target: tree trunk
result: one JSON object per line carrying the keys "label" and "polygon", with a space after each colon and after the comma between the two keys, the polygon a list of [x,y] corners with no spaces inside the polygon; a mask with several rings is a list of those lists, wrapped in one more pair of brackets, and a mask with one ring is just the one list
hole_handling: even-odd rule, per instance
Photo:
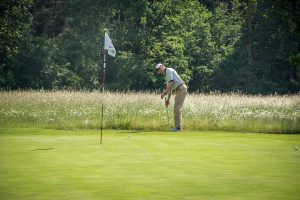
{"label": "tree trunk", "polygon": [[252,0],[249,0],[248,3],[248,38],[249,36],[248,45],[248,64],[252,64],[253,63],[252,50],[252,41],[253,37],[252,32],[252,25],[253,11],[253,7]]}
{"label": "tree trunk", "polygon": [[57,2],[57,0],[53,0],[52,3],[53,3],[52,12],[52,39],[54,39],[55,35],[55,31],[56,23],[55,25],[56,16]]}

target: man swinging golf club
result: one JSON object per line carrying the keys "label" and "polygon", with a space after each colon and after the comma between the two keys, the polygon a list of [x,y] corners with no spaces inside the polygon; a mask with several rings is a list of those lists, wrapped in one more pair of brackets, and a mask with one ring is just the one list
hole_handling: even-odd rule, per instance
{"label": "man swinging golf club", "polygon": [[165,74],[166,76],[166,80],[167,84],[166,88],[161,96],[161,100],[162,99],[166,96],[167,96],[165,103],[166,107],[170,104],[170,99],[173,89],[175,92],[174,114],[174,121],[175,127],[170,130],[173,131],[181,131],[182,129],[182,110],[184,101],[187,94],[187,87],[184,82],[173,68],[167,68],[162,64],[160,63],[156,65],[156,71],[157,71],[161,74]]}

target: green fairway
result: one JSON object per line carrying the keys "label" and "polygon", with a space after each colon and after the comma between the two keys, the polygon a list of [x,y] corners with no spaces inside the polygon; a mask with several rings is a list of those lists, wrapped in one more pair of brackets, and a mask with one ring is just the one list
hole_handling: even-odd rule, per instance
{"label": "green fairway", "polygon": [[247,134],[223,132],[184,132],[180,133],[150,132],[104,131],[103,144],[99,145],[99,132],[93,131],[64,131],[41,129],[0,129],[0,199],[38,199],[117,199],[213,199],[234,199],[238,200],[245,199],[300,199],[300,135]]}

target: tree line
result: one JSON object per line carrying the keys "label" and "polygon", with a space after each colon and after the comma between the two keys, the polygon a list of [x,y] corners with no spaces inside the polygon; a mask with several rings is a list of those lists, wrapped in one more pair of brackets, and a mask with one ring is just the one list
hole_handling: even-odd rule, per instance
{"label": "tree line", "polygon": [[300,88],[300,29],[300,0],[137,0],[1,0],[0,9],[1,20],[0,43],[1,62],[0,71],[0,89],[81,89],[94,90],[103,87],[104,72],[103,67],[103,53],[104,33],[108,32],[117,52],[116,58],[107,57],[107,67],[105,73],[105,88],[112,90],[154,90],[162,87],[164,79],[155,72],[154,67],[156,63],[163,63],[168,67],[175,68],[188,85],[190,91],[199,92],[219,91],[223,92],[240,91],[238,92],[267,94],[274,93],[298,93]]}

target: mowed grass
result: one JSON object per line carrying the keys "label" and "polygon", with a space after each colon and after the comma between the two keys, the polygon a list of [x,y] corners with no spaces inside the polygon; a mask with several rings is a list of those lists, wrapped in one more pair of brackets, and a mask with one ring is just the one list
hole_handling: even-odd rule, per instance
{"label": "mowed grass", "polygon": [[185,131],[180,133],[156,132],[103,131],[103,144],[99,145],[100,131],[72,131],[37,129],[2,129],[0,131],[0,199],[35,199],[39,200],[56,199],[150,199],[213,199],[234,199],[238,200],[245,199],[300,199],[300,135],[267,134],[218,132],[189,132]]}

